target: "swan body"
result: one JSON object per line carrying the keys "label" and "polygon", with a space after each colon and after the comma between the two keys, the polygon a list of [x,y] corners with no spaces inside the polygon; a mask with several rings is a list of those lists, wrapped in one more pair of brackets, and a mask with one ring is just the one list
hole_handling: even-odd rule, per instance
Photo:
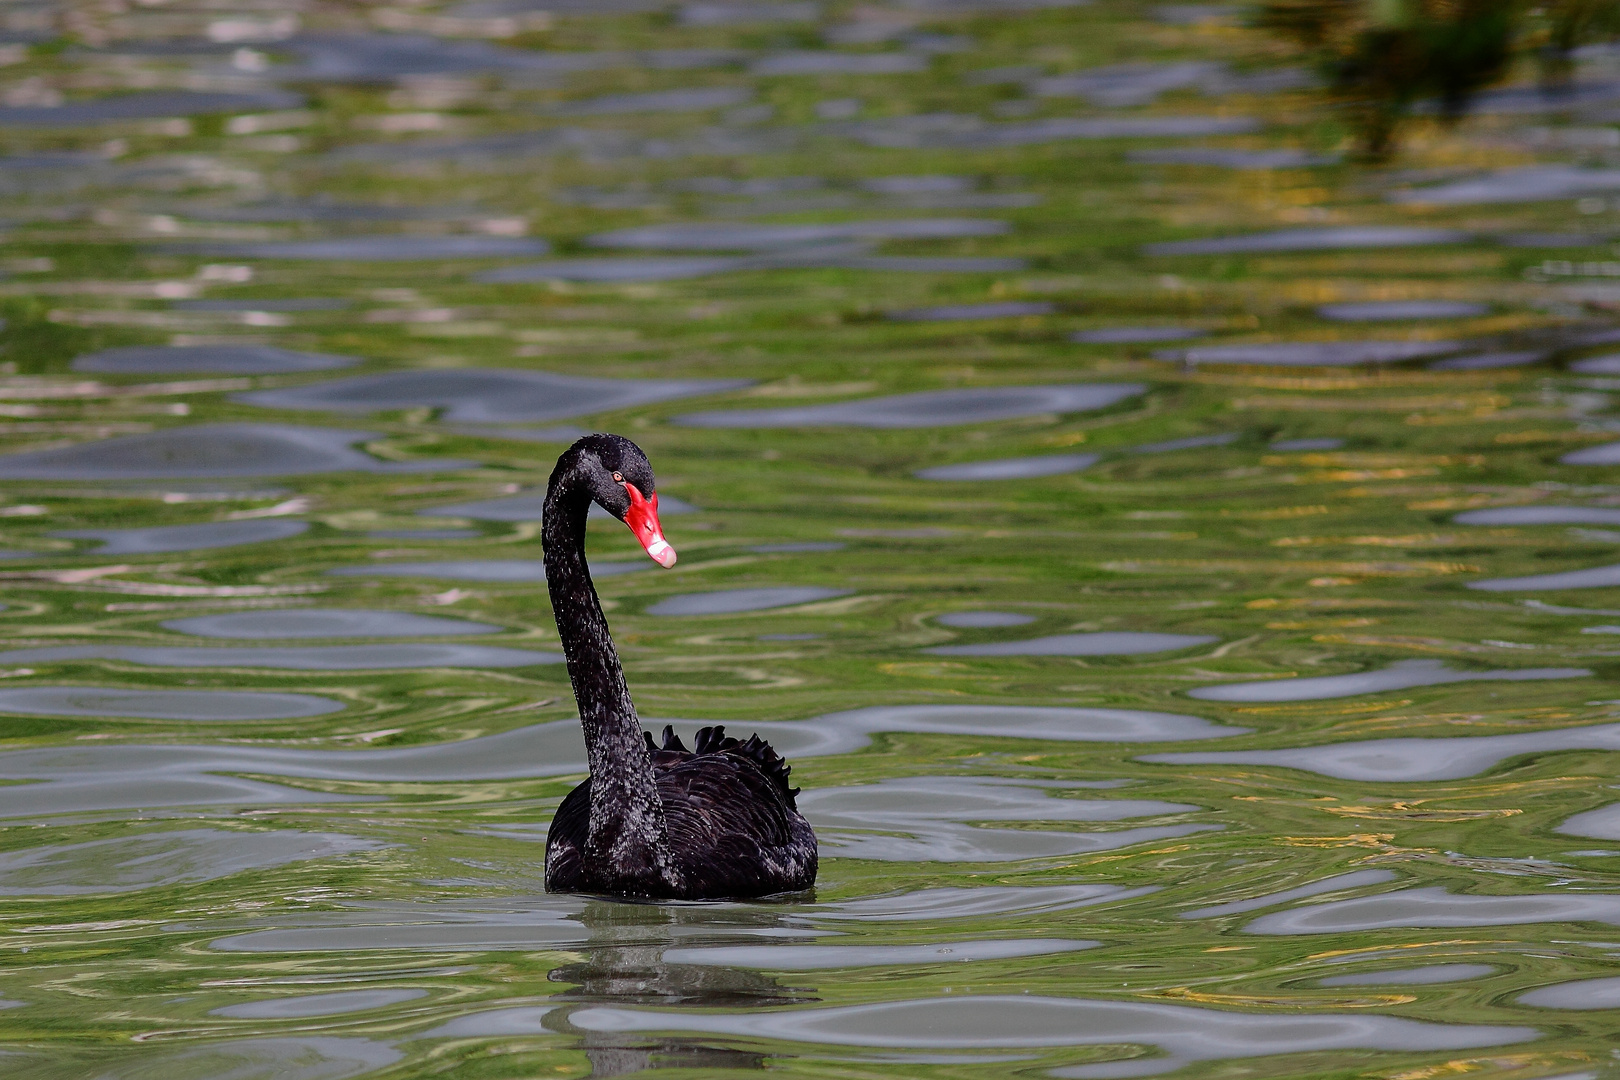
{"label": "swan body", "polygon": [[593,501],[627,524],[653,559],[668,568],[677,556],[661,533],[653,472],[640,448],[623,437],[599,434],[583,437],[560,457],[548,485],[541,535],[548,586],[587,745],[591,776],[565,797],[548,831],[545,877],[546,890],[649,899],[741,899],[809,888],[817,871],[816,837],[797,810],[788,767],[769,745],[754,735],[745,741],[726,736],[720,726],[700,729],[690,750],[666,727],[660,746],[641,727],[584,557],[585,518]]}

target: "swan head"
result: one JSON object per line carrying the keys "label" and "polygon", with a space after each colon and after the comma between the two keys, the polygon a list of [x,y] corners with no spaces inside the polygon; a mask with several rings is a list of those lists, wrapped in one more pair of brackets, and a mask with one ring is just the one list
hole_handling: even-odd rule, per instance
{"label": "swan head", "polygon": [[633,442],[620,436],[608,434],[592,434],[581,439],[563,455],[562,463],[573,456],[575,469],[580,471],[594,501],[625,524],[655,562],[666,568],[674,566],[677,560],[676,551],[664,537],[657,512],[658,499],[653,471],[643,451]]}

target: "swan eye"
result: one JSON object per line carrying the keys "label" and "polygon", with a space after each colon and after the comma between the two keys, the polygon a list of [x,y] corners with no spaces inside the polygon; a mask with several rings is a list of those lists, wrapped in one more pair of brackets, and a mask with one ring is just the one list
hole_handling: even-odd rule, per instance
{"label": "swan eye", "polygon": [[615,482],[623,483],[624,481],[622,474],[616,471],[612,475]]}

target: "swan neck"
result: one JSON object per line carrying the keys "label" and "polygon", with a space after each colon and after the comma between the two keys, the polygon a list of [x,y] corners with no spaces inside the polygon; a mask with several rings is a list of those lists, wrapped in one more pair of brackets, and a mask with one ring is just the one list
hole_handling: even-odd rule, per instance
{"label": "swan neck", "polygon": [[587,488],[560,465],[548,488],[541,535],[548,590],[582,724],[591,775],[590,821],[586,857],[606,859],[617,870],[667,877],[669,844],[662,802],[655,784],[651,758],[612,638],[589,572],[584,547],[587,514],[592,503]]}

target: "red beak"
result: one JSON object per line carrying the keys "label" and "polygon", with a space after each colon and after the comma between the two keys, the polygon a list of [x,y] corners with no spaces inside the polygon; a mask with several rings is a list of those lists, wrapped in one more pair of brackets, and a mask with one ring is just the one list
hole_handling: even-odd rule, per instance
{"label": "red beak", "polygon": [[677,553],[664,537],[657,514],[658,497],[655,493],[649,502],[633,484],[622,482],[631,500],[631,505],[623,520],[641,543],[651,558],[665,568],[673,567],[677,560]]}

